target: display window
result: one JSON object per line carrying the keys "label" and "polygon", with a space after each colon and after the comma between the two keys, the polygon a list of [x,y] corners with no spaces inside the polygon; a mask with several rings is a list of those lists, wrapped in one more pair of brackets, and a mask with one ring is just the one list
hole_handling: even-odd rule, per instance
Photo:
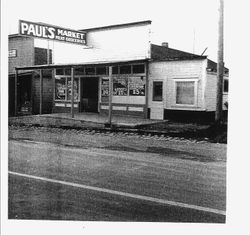
{"label": "display window", "polygon": [[129,95],[132,96],[145,96],[145,77],[143,76],[139,77],[129,77]]}
{"label": "display window", "polygon": [[[55,82],[55,100],[66,101],[72,100],[71,99],[71,93],[72,95],[71,88],[71,77],[56,77]],[[80,95],[79,89],[80,85],[79,84],[79,78],[74,78],[74,99],[75,101],[79,101],[79,93]]]}
{"label": "display window", "polygon": [[113,95],[116,96],[127,96],[128,94],[128,78],[126,77],[115,77],[117,78],[113,78]]}

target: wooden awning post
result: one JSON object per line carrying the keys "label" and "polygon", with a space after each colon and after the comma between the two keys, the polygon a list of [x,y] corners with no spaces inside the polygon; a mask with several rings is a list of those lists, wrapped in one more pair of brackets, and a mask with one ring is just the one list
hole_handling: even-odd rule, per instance
{"label": "wooden awning post", "polygon": [[14,83],[15,87],[15,101],[14,106],[15,104],[14,111],[14,115],[17,116],[17,89],[18,75],[18,71],[15,67],[15,85]]}
{"label": "wooden awning post", "polygon": [[71,67],[71,117],[74,118],[74,67]]}
{"label": "wooden awning post", "polygon": [[113,87],[112,72],[112,68],[113,67],[109,66],[109,108],[108,123],[111,128],[112,122],[112,99]]}
{"label": "wooden awning post", "polygon": [[145,64],[146,75],[145,82],[145,105],[144,118],[146,119],[150,118],[148,116],[149,99],[148,101],[149,97],[149,77],[148,79],[149,73],[148,69],[149,65],[147,61]]}
{"label": "wooden awning post", "polygon": [[39,114],[41,115],[42,114],[43,100],[43,82],[42,71],[40,68],[39,72],[40,78],[40,99]]}

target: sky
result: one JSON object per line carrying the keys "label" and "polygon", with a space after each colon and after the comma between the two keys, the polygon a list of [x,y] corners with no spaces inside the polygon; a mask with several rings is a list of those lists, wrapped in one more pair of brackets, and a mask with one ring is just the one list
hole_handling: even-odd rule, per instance
{"label": "sky", "polygon": [[93,0],[89,1],[81,0],[72,0],[68,1],[50,0],[37,1],[27,0],[5,0],[3,6],[6,11],[8,34],[18,33],[18,19],[36,22],[42,22],[68,28],[79,29],[132,22],[146,20],[151,20],[152,24],[151,28],[152,32],[151,37],[152,43],[159,44],[163,42],[169,42],[169,47],[193,53],[200,54],[207,48],[205,53],[211,59],[217,61],[218,21],[218,16],[219,0],[156,0],[152,1],[130,0],[123,1],[117,0],[107,0],[103,1]]}

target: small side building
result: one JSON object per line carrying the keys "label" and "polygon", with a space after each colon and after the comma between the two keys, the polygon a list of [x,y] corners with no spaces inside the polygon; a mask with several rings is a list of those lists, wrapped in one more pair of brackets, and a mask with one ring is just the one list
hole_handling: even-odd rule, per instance
{"label": "small side building", "polygon": [[[37,75],[32,69],[30,70],[20,71],[18,75],[17,81],[15,83],[15,67],[23,67],[30,66],[47,64],[47,49],[45,48],[35,47],[34,38],[23,36],[17,34],[13,34],[8,36],[8,46],[9,54],[8,63],[9,85],[9,115],[12,116],[15,114],[15,90],[17,93],[17,114],[21,115],[24,114],[39,113],[39,97],[36,96],[39,92],[40,87],[39,80],[34,79]],[[44,75],[48,77],[47,85],[48,87],[47,97],[45,94],[44,99],[48,104],[44,111],[47,112],[51,112],[52,108],[52,93],[51,74],[49,78],[47,73]],[[49,63],[52,64],[52,51],[50,48]]]}
{"label": "small side building", "polygon": [[[216,98],[217,64],[203,56],[196,55],[178,50],[169,48],[167,43],[163,43],[164,46],[151,45],[151,60],[149,64],[149,99],[150,119],[168,119],[191,120],[214,120],[216,107]],[[223,108],[226,113],[228,102],[228,76],[229,70],[225,67],[223,93]]]}

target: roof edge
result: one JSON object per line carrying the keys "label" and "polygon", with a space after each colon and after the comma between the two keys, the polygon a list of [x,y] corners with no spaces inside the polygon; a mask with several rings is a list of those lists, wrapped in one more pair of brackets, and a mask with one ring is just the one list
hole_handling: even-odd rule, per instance
{"label": "roof edge", "polygon": [[149,60],[146,58],[143,59],[135,59],[120,61],[121,60],[113,61],[101,61],[91,62],[69,63],[59,64],[61,63],[56,64],[52,64],[46,65],[48,64],[40,65],[27,66],[19,67],[15,67],[16,70],[24,70],[43,69],[57,68],[64,67],[73,67],[88,66],[105,65],[122,64],[134,63],[139,62],[145,62]]}
{"label": "roof edge", "polygon": [[102,30],[114,28],[129,27],[131,27],[137,25],[143,25],[150,24],[153,22],[150,20],[146,20],[144,21],[140,21],[127,23],[119,24],[105,26],[97,27],[89,28],[85,29],[81,29],[78,31],[85,31],[87,32],[91,31]]}

